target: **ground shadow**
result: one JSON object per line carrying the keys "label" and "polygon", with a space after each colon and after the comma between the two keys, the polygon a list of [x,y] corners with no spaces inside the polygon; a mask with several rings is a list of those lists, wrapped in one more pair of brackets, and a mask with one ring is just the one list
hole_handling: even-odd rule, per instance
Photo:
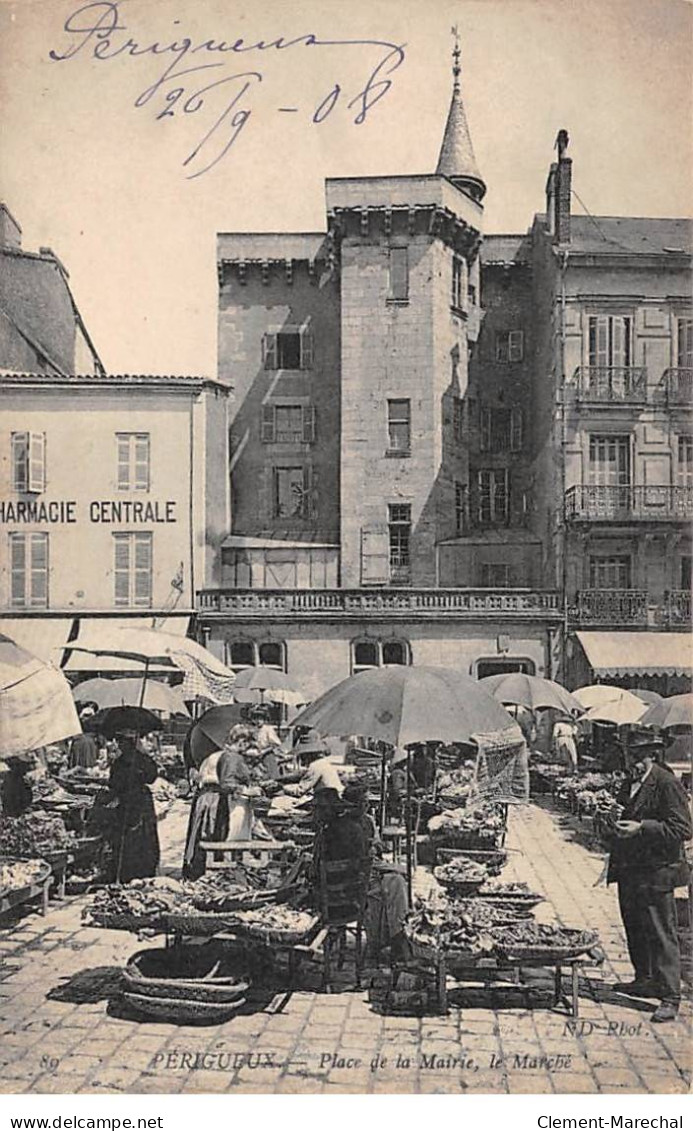
{"label": "ground shadow", "polygon": [[79,1004],[94,1004],[108,999],[120,989],[122,971],[120,967],[110,966],[102,966],[81,971],[66,980],[62,984],[55,987],[46,995],[49,1000]]}

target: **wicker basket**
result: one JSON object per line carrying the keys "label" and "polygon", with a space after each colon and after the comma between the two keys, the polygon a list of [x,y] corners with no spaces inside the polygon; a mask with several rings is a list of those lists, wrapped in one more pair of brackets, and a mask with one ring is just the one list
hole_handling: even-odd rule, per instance
{"label": "wicker basket", "polygon": [[[42,867],[30,884],[22,888],[8,889],[0,889],[0,914],[12,909],[40,895],[46,882],[51,877],[51,869],[49,864],[41,857],[38,861]],[[17,858],[1,857],[0,862],[7,864],[26,862]],[[34,857],[30,859],[38,859]]]}
{"label": "wicker basket", "polygon": [[137,933],[143,930],[149,930],[159,933],[165,933],[167,929],[163,913],[156,917],[137,916],[130,914],[103,915],[91,912],[91,922],[86,925],[102,929],[126,931]]}
{"label": "wicker basket", "polygon": [[230,1019],[245,1003],[245,998],[239,998],[233,1002],[201,1002],[189,999],[154,997],[128,991],[123,994],[124,1001],[137,1013],[152,1019],[175,1024],[219,1024]]}
{"label": "wicker basket", "polygon": [[303,931],[280,930],[234,921],[232,928],[235,934],[239,935],[263,945],[270,946],[291,946],[300,944],[310,939],[318,924],[319,920],[316,915],[312,920],[310,927]]}
{"label": "wicker basket", "polygon": [[496,894],[492,892],[485,892],[479,889],[474,894],[478,897],[502,907],[509,909],[520,909],[529,912],[540,903],[544,901],[544,897],[534,893],[520,894],[514,895]]}
{"label": "wicker basket", "polygon": [[565,933],[574,936],[574,940],[564,946],[549,946],[514,944],[503,944],[502,939],[497,939],[497,950],[507,960],[543,962],[551,964],[576,958],[592,949],[599,941],[598,933],[594,931],[573,930]]}
{"label": "wicker basket", "polygon": [[442,866],[434,868],[433,872],[435,880],[450,893],[457,896],[462,897],[474,895],[485,882],[487,877],[485,876],[477,880],[461,881],[451,880],[441,873]]}
{"label": "wicker basket", "polygon": [[498,843],[502,835],[501,831],[488,833],[457,830],[453,828],[443,828],[432,834],[436,846],[474,850],[483,850],[490,851],[498,848]]}
{"label": "wicker basket", "polygon": [[237,1004],[245,999],[249,986],[248,980],[241,980],[236,972],[229,970],[227,964],[225,973],[218,973],[224,964],[217,954],[204,953],[205,948],[193,947],[178,947],[173,949],[157,949],[138,952],[130,958],[123,972],[123,980],[125,992],[159,999],[188,1001],[210,1004]]}
{"label": "wicker basket", "polygon": [[235,925],[230,912],[219,913],[205,912],[201,911],[197,913],[167,913],[163,917],[166,932],[195,936],[212,936],[220,932],[234,929]]}

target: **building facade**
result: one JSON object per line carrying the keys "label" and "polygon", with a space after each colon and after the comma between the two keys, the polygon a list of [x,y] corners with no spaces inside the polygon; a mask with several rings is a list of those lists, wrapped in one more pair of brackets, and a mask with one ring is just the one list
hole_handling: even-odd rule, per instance
{"label": "building facade", "polygon": [[[543,591],[535,564],[501,580],[494,557],[474,549],[471,514],[482,516],[474,528],[503,530],[500,476],[493,478],[497,452],[483,460],[469,438],[475,427],[468,408],[470,363],[482,320],[481,262],[484,183],[476,164],[459,87],[459,64],[455,59],[453,96],[435,174],[327,180],[325,233],[218,235],[219,314],[219,378],[234,384],[231,433],[232,526],[222,548],[222,585],[201,591],[198,625],[206,645],[234,668],[266,662],[289,670],[312,697],[353,672],[388,663],[442,664],[479,675],[515,668],[553,674],[562,615],[556,591]],[[528,532],[517,522],[518,555],[530,557]],[[516,442],[522,427],[515,412],[511,430]]]}
{"label": "building facade", "polygon": [[[3,410],[0,434],[0,630],[39,656],[55,659],[54,648],[108,622],[158,624],[185,632],[194,611],[196,589],[219,582],[217,546],[229,526],[227,412],[228,388],[213,380],[189,377],[17,375],[0,375]],[[69,667],[80,669],[87,661],[75,651]]]}

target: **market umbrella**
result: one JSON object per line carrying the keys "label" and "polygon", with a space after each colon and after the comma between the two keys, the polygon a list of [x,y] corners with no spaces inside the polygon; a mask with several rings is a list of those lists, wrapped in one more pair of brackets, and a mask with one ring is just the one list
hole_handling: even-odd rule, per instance
{"label": "market umbrella", "polygon": [[94,678],[75,685],[72,692],[74,700],[79,703],[93,702],[98,709],[119,706],[139,706],[168,715],[189,715],[189,711],[179,689],[151,678],[145,683],[144,679],[130,678],[112,679]]}
{"label": "market umbrella", "polygon": [[646,704],[642,700],[628,692],[624,692],[621,696],[590,708],[585,713],[582,717],[582,721],[609,723],[619,725],[629,725],[640,721],[643,715],[648,709]]}
{"label": "market umbrella", "polygon": [[598,684],[581,687],[572,692],[573,697],[577,700],[581,708],[586,711],[592,708],[615,702],[622,698],[634,697],[631,692],[619,687],[606,684]]}
{"label": "market umbrella", "polygon": [[436,667],[415,667],[392,665],[359,673],[341,682],[312,703],[293,720],[293,725],[312,728],[323,734],[338,736],[360,734],[386,742],[392,746],[402,746],[431,741],[446,743],[470,741],[475,735],[493,732],[516,733],[521,740],[521,732],[509,714],[478,682],[454,670]]}
{"label": "market umbrella", "polygon": [[670,729],[676,727],[693,727],[693,694],[687,693],[663,698],[661,702],[648,708],[639,720],[639,725],[657,727],[661,729]]}
{"label": "market umbrella", "polygon": [[664,697],[658,693],[649,689],[631,688],[630,692],[638,698],[642,700],[648,707],[662,702]]}
{"label": "market umbrella", "polygon": [[0,634],[0,756],[21,753],[54,743],[81,733],[81,728],[68,682],[60,671],[45,663],[19,646],[7,636]]}
{"label": "market umbrella", "polygon": [[237,702],[250,703],[260,703],[266,701],[294,706],[306,703],[308,698],[294,680],[285,673],[276,669],[260,665],[247,668],[236,675],[233,695]]}
{"label": "market umbrella", "polygon": [[479,681],[481,686],[490,692],[499,702],[524,707],[532,711],[539,709],[552,708],[568,713],[582,712],[581,704],[564,688],[554,681],[520,672],[512,672],[488,676]]}
{"label": "market umbrella", "polygon": [[145,682],[149,665],[153,663],[183,671],[186,677],[180,690],[184,698],[205,697],[220,703],[233,701],[233,689],[235,674],[203,646],[189,638],[151,628],[114,626],[99,625],[99,634],[93,639],[81,639],[79,635],[64,646],[66,651],[81,651],[93,655],[112,656],[143,664]]}
{"label": "market umbrella", "polygon": [[160,719],[150,711],[140,706],[117,706],[104,709],[89,718],[86,724],[89,730],[97,732],[109,738],[123,732],[134,732],[141,736],[162,729],[163,725]]}
{"label": "market umbrella", "polygon": [[187,765],[199,766],[208,755],[222,748],[230,728],[242,720],[241,707],[236,704],[226,704],[208,709],[192,726],[187,734],[184,755],[188,755],[190,762],[186,761]]}

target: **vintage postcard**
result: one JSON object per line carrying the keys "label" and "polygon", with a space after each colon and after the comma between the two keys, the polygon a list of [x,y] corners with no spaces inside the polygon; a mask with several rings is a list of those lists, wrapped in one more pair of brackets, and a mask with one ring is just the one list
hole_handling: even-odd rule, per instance
{"label": "vintage postcard", "polygon": [[0,0],[0,1092],[13,1095],[229,1093],[670,1094],[688,1091],[692,1061],[691,762],[691,520],[693,516],[693,342],[690,114],[692,5],[684,0],[295,0]]}

